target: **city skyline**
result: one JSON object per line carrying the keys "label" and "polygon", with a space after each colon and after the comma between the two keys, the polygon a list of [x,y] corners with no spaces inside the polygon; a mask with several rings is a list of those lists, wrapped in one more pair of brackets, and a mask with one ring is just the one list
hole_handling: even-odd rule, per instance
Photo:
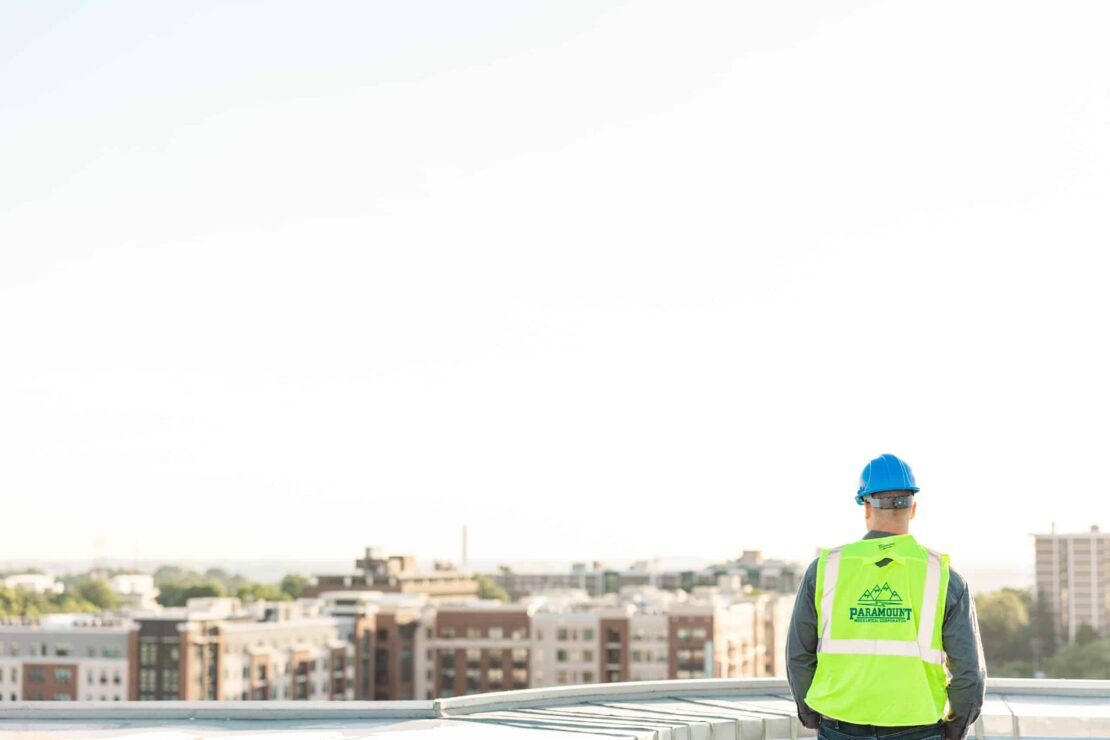
{"label": "city skyline", "polygon": [[1052,9],[1026,2],[900,6],[860,2],[792,8],[746,4],[511,2],[423,5],[200,2],[181,5],[38,3],[0,9],[0,154],[10,175],[0,185],[0,560],[93,558],[146,559],[341,559],[368,542],[434,559],[457,559],[459,526],[467,524],[473,561],[726,556],[744,547],[807,563],[816,551],[863,535],[862,509],[852,501],[863,464],[885,451],[909,461],[921,486],[914,537],[951,555],[954,568],[1033,561],[1032,532],[1110,526],[1110,503],[1091,471],[1110,446],[1110,357],[1103,347],[1110,168],[1110,48],[1103,39],[1110,7],[1089,1]]}

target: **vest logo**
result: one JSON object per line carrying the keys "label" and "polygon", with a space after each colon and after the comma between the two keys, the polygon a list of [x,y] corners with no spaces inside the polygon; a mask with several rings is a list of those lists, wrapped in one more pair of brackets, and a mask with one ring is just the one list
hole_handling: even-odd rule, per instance
{"label": "vest logo", "polygon": [[854,622],[909,622],[912,618],[913,608],[903,607],[903,600],[899,593],[890,586],[888,582],[884,582],[881,586],[877,585],[864,591],[862,595],[857,602],[858,606],[850,608],[849,619]]}

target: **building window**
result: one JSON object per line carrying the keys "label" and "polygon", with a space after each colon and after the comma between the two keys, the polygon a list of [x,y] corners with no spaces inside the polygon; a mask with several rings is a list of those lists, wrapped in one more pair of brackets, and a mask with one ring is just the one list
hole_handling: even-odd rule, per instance
{"label": "building window", "polygon": [[523,640],[527,639],[528,632],[526,628],[518,628],[512,630],[511,637],[512,640]]}
{"label": "building window", "polygon": [[454,628],[450,627],[443,627],[440,631],[440,636],[444,638],[453,638],[456,636]]}
{"label": "building window", "polygon": [[556,639],[560,641],[564,641],[568,639],[569,635],[569,631],[566,627],[561,627],[557,629]]}
{"label": "building window", "polygon": [[55,668],[53,672],[54,674],[54,679],[55,683],[69,683],[72,679],[72,674],[70,668]]}
{"label": "building window", "polygon": [[40,684],[45,682],[44,672],[41,667],[31,667],[28,672],[28,682],[31,684]]}
{"label": "building window", "polygon": [[491,627],[488,631],[488,637],[491,639],[502,639],[504,633],[503,628],[499,627]]}
{"label": "building window", "polygon": [[117,685],[121,684],[122,679],[121,678],[121,674],[118,669],[114,671],[113,678],[113,684]]}
{"label": "building window", "polygon": [[582,639],[585,641],[591,641],[595,639],[594,630],[591,628],[584,628],[582,631]]}
{"label": "building window", "polygon": [[469,639],[477,639],[481,637],[481,630],[476,627],[468,627],[466,630],[466,637]]}
{"label": "building window", "polygon": [[594,683],[594,673],[591,671],[583,671],[582,677],[583,683]]}
{"label": "building window", "polygon": [[55,655],[59,657],[64,657],[70,655],[71,649],[71,645],[68,643],[56,643],[54,647]]}
{"label": "building window", "polygon": [[688,628],[678,628],[676,631],[676,638],[681,641],[690,639],[691,635],[691,630]]}
{"label": "building window", "polygon": [[568,658],[568,654],[566,650],[556,650],[556,662],[567,662]]}
{"label": "building window", "polygon": [[703,640],[707,637],[707,632],[705,628],[694,628],[692,631],[692,635],[693,639]]}
{"label": "building window", "polygon": [[71,694],[62,692],[64,693],[56,693],[53,697],[55,701],[71,701]]}

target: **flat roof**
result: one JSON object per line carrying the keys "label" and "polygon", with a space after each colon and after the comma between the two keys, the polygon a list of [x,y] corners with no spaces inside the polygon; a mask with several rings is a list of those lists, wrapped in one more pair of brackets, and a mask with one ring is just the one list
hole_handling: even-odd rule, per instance
{"label": "flat roof", "polygon": [[[0,705],[0,735],[6,738],[80,737],[140,737],[151,740],[202,737],[233,738],[343,738],[397,734],[398,740],[492,740],[515,738],[527,740],[578,740],[628,738],[639,740],[773,740],[816,735],[799,724],[785,679],[707,679],[584,685],[490,693],[430,701],[368,702],[13,702]],[[968,737],[978,738],[1110,738],[1110,681],[995,679],[990,681],[984,711]]]}

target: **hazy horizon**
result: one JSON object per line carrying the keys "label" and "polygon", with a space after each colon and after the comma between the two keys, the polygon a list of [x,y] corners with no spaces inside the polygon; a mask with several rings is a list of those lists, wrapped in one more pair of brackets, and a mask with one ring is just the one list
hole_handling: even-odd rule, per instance
{"label": "hazy horizon", "polygon": [[[276,582],[284,575],[294,573],[307,576],[354,572],[352,561],[251,560],[234,560],[210,558],[184,561],[107,559],[103,560],[0,560],[0,572],[18,568],[37,567],[55,576],[84,572],[94,567],[117,568],[131,568],[136,572],[153,573],[160,565],[174,565],[200,571],[218,567],[256,581]],[[1029,563],[967,563],[954,568],[968,581],[973,593],[979,594],[1005,587],[1029,588],[1033,586],[1033,564]],[[520,573],[568,573],[574,560],[513,560],[498,561],[469,562],[467,571],[474,573],[493,573],[503,564]],[[724,561],[691,557],[669,557],[650,567],[654,571],[695,570]],[[636,560],[616,560],[603,563],[606,569],[624,570]],[[417,558],[417,568],[431,568],[434,561]],[[807,562],[797,561],[804,568]]]}

